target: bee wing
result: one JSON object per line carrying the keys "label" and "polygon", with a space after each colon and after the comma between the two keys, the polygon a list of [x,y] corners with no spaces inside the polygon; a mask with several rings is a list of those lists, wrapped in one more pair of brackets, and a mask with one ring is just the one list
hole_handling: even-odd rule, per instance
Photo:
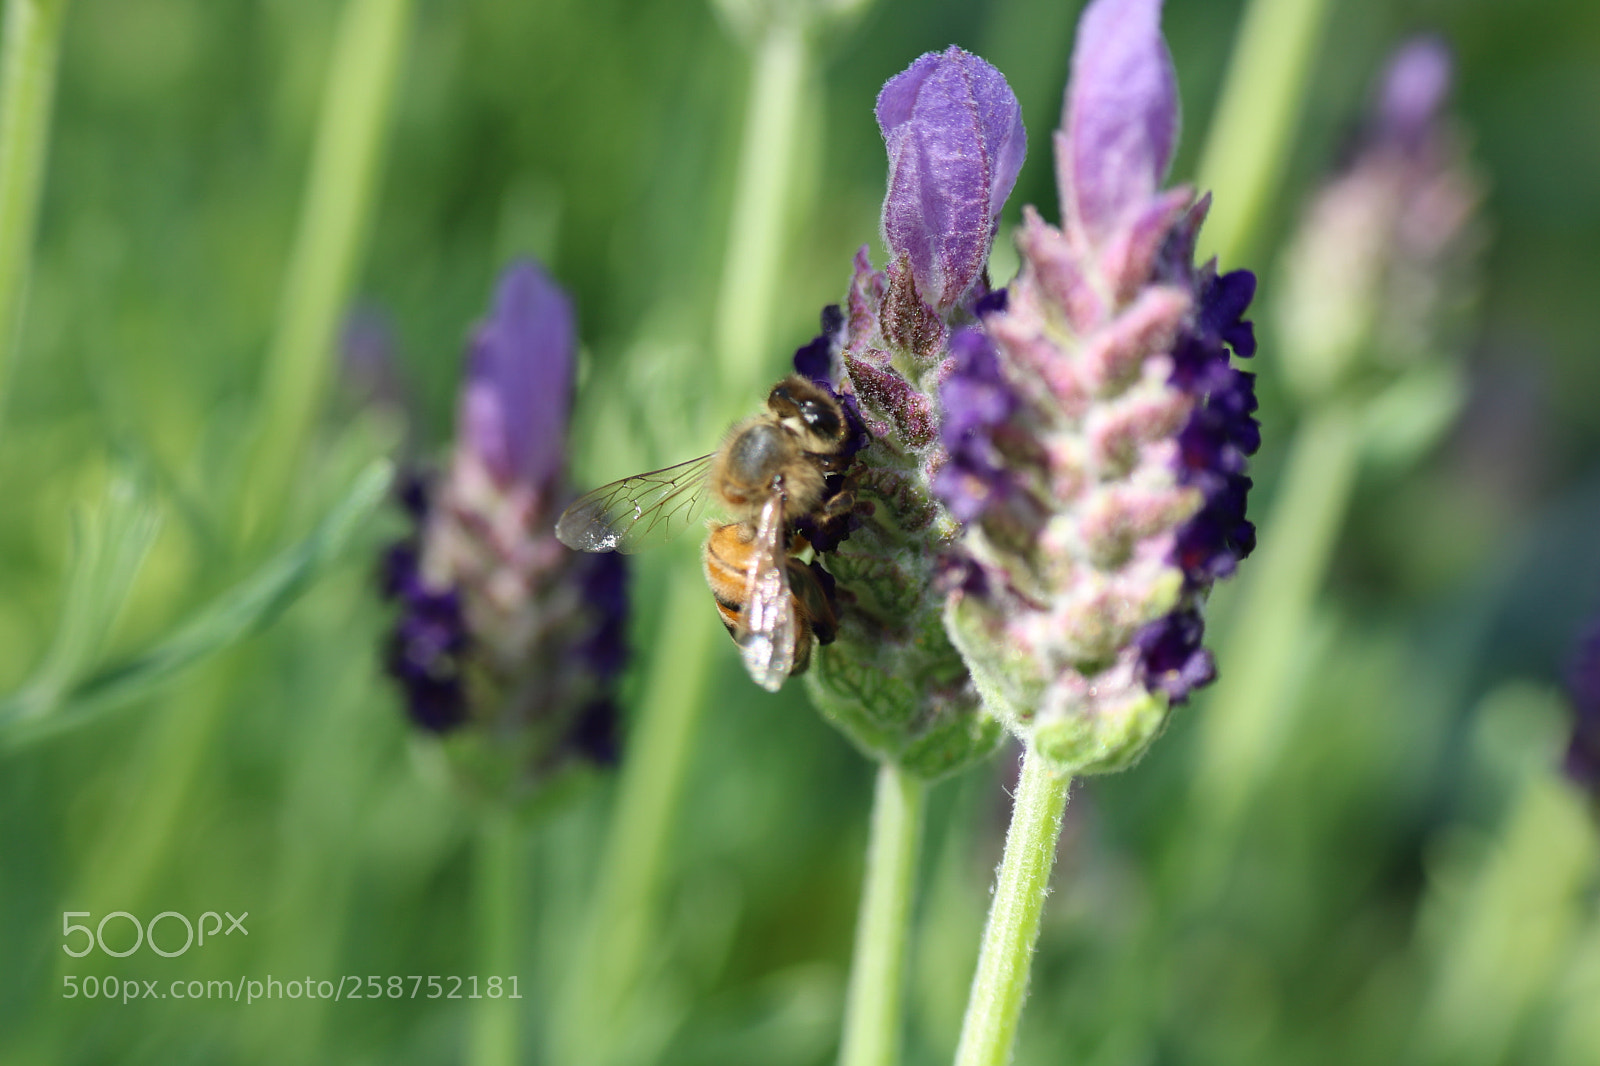
{"label": "bee wing", "polygon": [[556,525],[556,535],[563,544],[580,551],[632,553],[664,541],[697,523],[707,499],[707,475],[714,455],[709,454],[678,465],[618,480],[583,495],[564,511]]}
{"label": "bee wing", "polygon": [[754,681],[769,691],[778,691],[794,667],[797,624],[787,574],[787,558],[782,496],[774,494],[763,506],[752,543],[753,549],[746,575],[746,599],[735,636],[748,672]]}

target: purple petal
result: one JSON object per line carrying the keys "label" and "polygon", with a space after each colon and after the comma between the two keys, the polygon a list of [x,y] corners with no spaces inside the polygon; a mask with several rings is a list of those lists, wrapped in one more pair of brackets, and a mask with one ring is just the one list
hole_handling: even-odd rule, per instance
{"label": "purple petal", "polygon": [[1412,141],[1423,135],[1431,125],[1448,96],[1452,77],[1452,59],[1448,46],[1436,37],[1426,36],[1413,39],[1401,47],[1391,59],[1384,78],[1382,93],[1378,106],[1379,125],[1387,133],[1406,141]]}
{"label": "purple petal", "polygon": [[1179,106],[1175,73],[1160,28],[1161,0],[1093,0],[1080,20],[1063,117],[1063,131],[1056,136],[1057,169],[1063,211],[1070,231],[1096,245],[1101,244],[1132,214],[1140,210],[1159,188],[1175,148],[1179,125]]}
{"label": "purple petal", "polygon": [[459,435],[464,445],[473,449],[498,480],[542,489],[553,481],[562,469],[575,355],[575,326],[572,306],[564,291],[533,261],[518,261],[502,273],[489,318],[477,329],[469,348],[467,378],[461,402]]}
{"label": "purple petal", "polygon": [[941,313],[955,306],[981,276],[996,231],[998,215],[1014,185],[1027,148],[1019,104],[1003,76],[984,60],[953,46],[942,53],[927,53],[884,86],[875,110],[886,143],[890,170],[882,220],[884,238],[895,258],[907,258],[920,296]]}

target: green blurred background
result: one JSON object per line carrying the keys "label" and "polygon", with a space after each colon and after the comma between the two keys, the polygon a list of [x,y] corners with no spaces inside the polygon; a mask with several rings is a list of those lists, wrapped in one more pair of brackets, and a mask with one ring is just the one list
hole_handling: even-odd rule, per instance
{"label": "green blurred background", "polygon": [[[1238,263],[1261,274],[1259,507],[1269,506],[1297,410],[1274,379],[1273,282],[1281,242],[1310,191],[1342,156],[1387,52],[1410,31],[1437,29],[1458,52],[1457,114],[1486,190],[1487,245],[1462,417],[1426,457],[1401,469],[1363,469],[1301,651],[1281,746],[1236,824],[1215,839],[1193,800],[1202,695],[1135,770],[1074,787],[1017,1063],[1600,1063],[1600,939],[1593,821],[1555,773],[1566,713],[1554,685],[1582,618],[1600,610],[1600,7],[1587,0],[1342,0],[1316,41],[1306,104],[1274,200]],[[386,612],[372,593],[375,552],[399,521],[371,521],[274,624],[82,728],[0,751],[0,1062],[464,1062],[471,1003],[441,1000],[108,1003],[60,998],[64,974],[181,979],[482,974],[471,887],[478,811],[455,795],[378,669]],[[340,6],[328,0],[73,0],[67,19],[37,255],[0,446],[0,692],[22,685],[46,656],[67,597],[73,512],[130,483],[163,521],[102,659],[143,648],[240,576],[227,544],[241,442],[281,297]],[[449,439],[462,342],[511,254],[536,253],[575,295],[585,345],[575,430],[575,480],[583,485],[709,451],[725,426],[710,349],[750,75],[748,53],[710,6],[691,0],[419,0],[352,300],[388,321],[408,396],[408,420],[339,391],[284,523],[302,535],[374,454],[436,455]],[[720,643],[668,857],[661,923],[636,1028],[618,1062],[811,1064],[833,1059],[861,870],[872,767],[810,709],[799,685],[767,698]],[[881,0],[819,34],[803,90],[784,267],[755,381],[776,377],[846,284],[852,252],[875,235],[886,164],[871,108],[880,85],[922,52],[958,43],[997,64],[1020,97],[1032,149],[1005,221],[1030,202],[1056,218],[1049,150],[1079,4],[1057,0]],[[933,791],[913,960],[907,1062],[947,1062],[957,1031],[1006,816],[1013,752]],[[612,790],[601,781],[521,833],[522,919],[513,945],[524,1062],[543,1062],[549,1010],[589,899]],[[59,923],[67,912],[249,911],[248,930],[174,958],[66,958]],[[1241,15],[1234,0],[1169,0],[1165,20],[1187,115],[1175,177],[1192,178]],[[660,640],[667,576],[693,563],[691,549],[639,559],[634,645]],[[649,682],[638,668],[624,691],[636,705]]]}

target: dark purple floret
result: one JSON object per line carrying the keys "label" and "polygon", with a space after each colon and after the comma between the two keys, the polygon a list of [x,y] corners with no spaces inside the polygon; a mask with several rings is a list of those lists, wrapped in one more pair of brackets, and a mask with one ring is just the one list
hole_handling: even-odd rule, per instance
{"label": "dark purple floret", "polygon": [[409,714],[418,725],[436,732],[445,732],[467,721],[467,709],[461,662],[470,642],[459,596],[455,590],[435,590],[428,587],[420,574],[418,552],[414,540],[393,545],[384,556],[381,578],[384,595],[399,602],[400,612],[387,644],[386,666],[404,690]]}
{"label": "dark purple floret", "polygon": [[1215,581],[1230,576],[1255,547],[1255,528],[1245,515],[1251,479],[1245,475],[1248,458],[1260,447],[1253,375],[1230,366],[1230,351],[1246,359],[1255,353],[1254,325],[1243,318],[1257,286],[1254,274],[1242,270],[1219,276],[1201,276],[1198,306],[1191,325],[1174,344],[1172,382],[1198,399],[1189,419],[1179,434],[1178,483],[1199,489],[1204,500],[1198,512],[1177,531],[1174,557],[1185,576],[1184,607],[1147,628],[1138,639],[1149,686],[1166,692],[1174,704],[1184,702],[1192,689],[1208,683],[1215,677],[1209,654],[1201,647],[1203,620],[1188,604]]}
{"label": "dark purple floret", "polygon": [[603,553],[584,557],[585,571],[580,578],[584,592],[584,601],[598,615],[593,633],[579,645],[579,652],[586,665],[605,683],[620,675],[627,661],[626,628],[628,605],[628,569],[625,556],[613,553]]}
{"label": "dark purple floret", "polygon": [[819,334],[795,352],[793,363],[797,373],[815,383],[832,387],[834,357],[839,348],[844,324],[844,315],[838,304],[831,304],[824,307],[821,313],[821,328]]}
{"label": "dark purple floret", "polygon": [[1255,276],[1246,270],[1203,280],[1195,322],[1176,344],[1173,382],[1196,396],[1198,401],[1180,435],[1179,483],[1199,487],[1205,498],[1200,512],[1179,532],[1180,562],[1191,585],[1205,585],[1229,572],[1254,548],[1254,531],[1245,517],[1250,478],[1244,476],[1248,458],[1259,447],[1260,434],[1255,412],[1254,376],[1229,365],[1229,349],[1246,358],[1256,349],[1252,324],[1242,318],[1255,291]]}
{"label": "dark purple floret", "polygon": [[1013,478],[994,440],[994,431],[1003,425],[1017,409],[1017,400],[1003,377],[993,345],[982,331],[969,327],[956,332],[950,343],[952,371],[939,390],[944,415],[940,433],[950,459],[936,474],[932,487],[958,521],[969,524],[995,504],[1009,496]]}
{"label": "dark purple floret", "polygon": [[1184,703],[1190,692],[1215,680],[1215,667],[1211,653],[1202,646],[1204,625],[1199,613],[1191,608],[1183,608],[1147,626],[1135,637],[1146,673],[1146,687],[1165,692],[1173,705]]}
{"label": "dark purple floret", "polygon": [[590,761],[601,766],[614,766],[620,759],[620,716],[614,702],[608,698],[599,698],[586,705],[580,714],[568,738],[571,748]]}
{"label": "dark purple floret", "polygon": [[1003,287],[988,292],[975,303],[973,310],[974,315],[980,319],[985,316],[991,314],[1003,313],[1007,309],[1009,297],[1007,288]]}
{"label": "dark purple floret", "polygon": [[399,474],[396,495],[406,515],[416,524],[420,525],[426,515],[429,503],[429,489],[426,477],[414,469],[405,469]]}
{"label": "dark purple floret", "polygon": [[1595,622],[1581,640],[1568,673],[1567,686],[1575,714],[1573,733],[1565,759],[1565,771],[1582,786],[1600,792],[1600,622]]}

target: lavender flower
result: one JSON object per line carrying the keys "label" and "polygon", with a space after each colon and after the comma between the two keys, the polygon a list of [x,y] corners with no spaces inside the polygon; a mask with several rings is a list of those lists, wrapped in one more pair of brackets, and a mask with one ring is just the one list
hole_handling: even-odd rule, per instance
{"label": "lavender flower", "polygon": [[1364,388],[1391,383],[1398,374],[1441,360],[1458,347],[1472,294],[1479,234],[1473,220],[1481,195],[1476,179],[1467,170],[1460,141],[1442,118],[1451,80],[1450,53],[1439,40],[1423,36],[1398,49],[1379,82],[1372,111],[1349,166],[1317,194],[1286,251],[1277,309],[1281,333],[1296,340],[1283,351],[1288,382],[1308,401],[1349,385]]}
{"label": "lavender flower", "polygon": [[874,270],[865,247],[858,253],[846,307],[824,312],[822,335],[796,353],[796,370],[835,390],[858,430],[849,487],[858,502],[848,521],[825,530],[804,530],[836,580],[840,627],[836,642],[820,650],[807,682],[824,713],[874,757],[893,761],[923,777],[938,777],[992,751],[1002,737],[998,723],[984,713],[970,678],[942,625],[941,559],[959,532],[959,522],[931,493],[933,476],[947,461],[939,430],[938,386],[953,371],[952,332],[991,296],[985,268],[1001,209],[1021,167],[1026,140],[1016,99],[998,71],[977,57],[955,48],[923,56],[884,87],[876,107],[891,165],[881,227],[892,258],[886,270]]}
{"label": "lavender flower", "polygon": [[448,470],[435,484],[414,479],[403,496],[417,532],[388,552],[384,590],[402,606],[389,646],[388,667],[404,689],[411,716],[424,729],[443,733],[471,724],[477,746],[457,753],[480,781],[487,776],[497,790],[525,791],[575,758],[609,763],[616,755],[614,687],[625,660],[626,575],[622,556],[573,554],[556,541],[552,526],[565,501],[565,443],[576,343],[573,313],[566,295],[531,261],[510,266],[500,278],[491,314],[472,337],[458,413],[457,439]]}
{"label": "lavender flower", "polygon": [[1055,155],[1065,224],[1058,230],[1028,207],[1018,239],[1023,265],[1004,302],[954,338],[952,368],[940,390],[949,463],[936,474],[935,492],[967,524],[953,567],[946,620],[990,708],[1061,771],[1080,773],[1117,769],[1135,759],[1160,730],[1171,706],[1214,677],[1199,611],[1214,580],[1228,576],[1254,546],[1254,530],[1245,517],[1247,457],[1259,446],[1252,375],[1230,366],[1230,352],[1248,358],[1256,349],[1251,324],[1242,318],[1256,288],[1252,274],[1193,265],[1195,239],[1209,202],[1186,189],[1160,190],[1179,124],[1175,81],[1159,25],[1160,0],[1095,0],[1082,17]]}
{"label": "lavender flower", "polygon": [[1572,779],[1595,794],[1600,796],[1600,620],[1596,620],[1582,637],[1568,673],[1567,688],[1575,714],[1573,732],[1565,758],[1565,770]]}

